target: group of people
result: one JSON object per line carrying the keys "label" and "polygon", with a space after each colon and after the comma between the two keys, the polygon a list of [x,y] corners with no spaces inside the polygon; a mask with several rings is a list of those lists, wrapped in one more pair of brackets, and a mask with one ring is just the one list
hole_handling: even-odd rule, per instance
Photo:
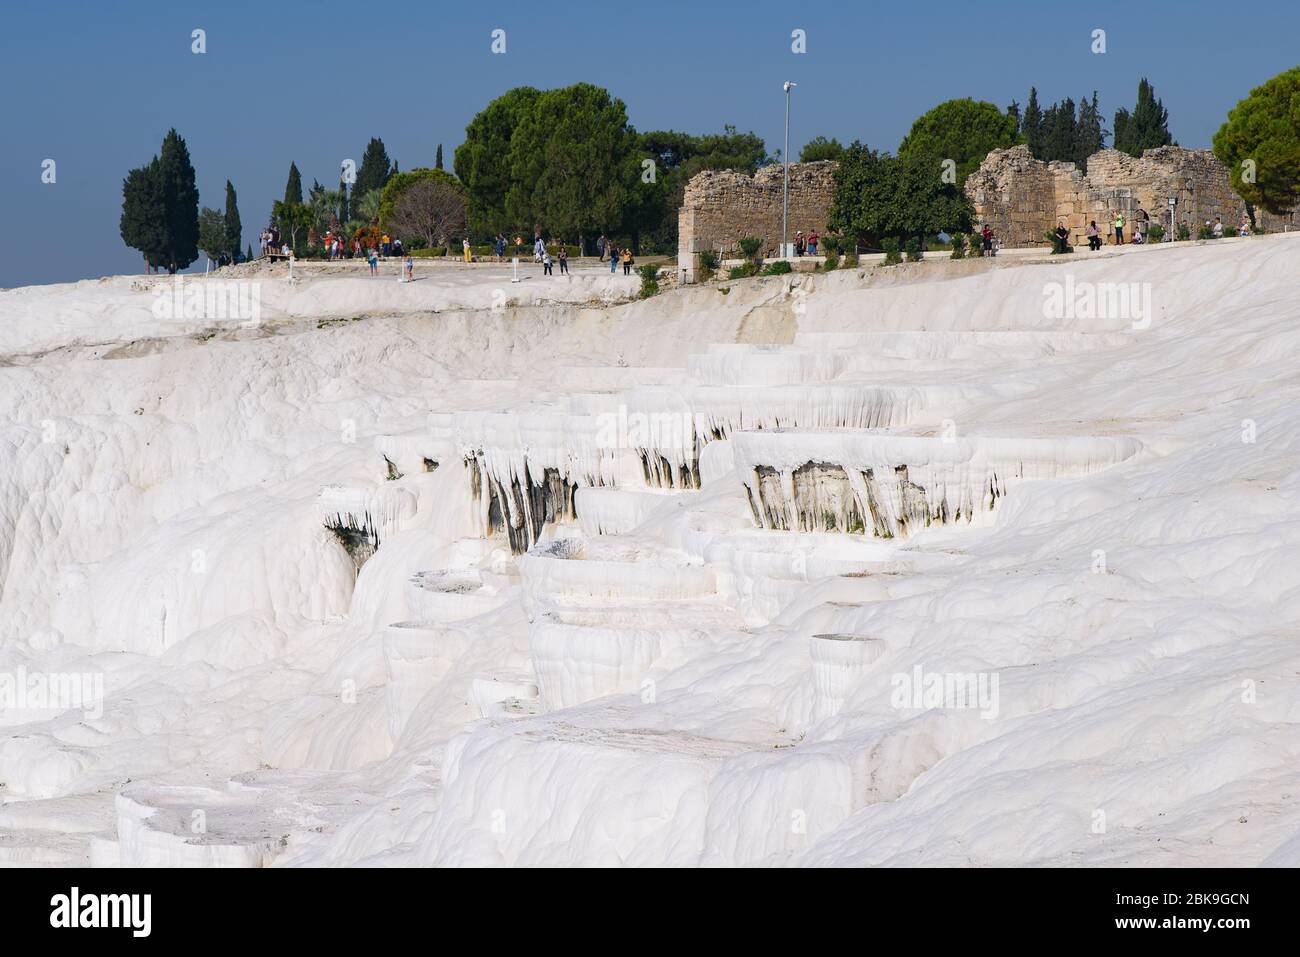
{"label": "group of people", "polygon": [[[543,245],[541,252],[541,261],[543,265],[544,275],[553,275],[553,261],[549,253]],[[557,256],[561,274],[568,274],[568,259],[566,246],[561,244]]]}
{"label": "group of people", "polygon": [[815,256],[818,254],[819,234],[815,231],[810,232],[806,237],[801,230],[796,232],[794,243],[794,252],[797,257],[803,257],[805,254],[809,256]]}
{"label": "group of people", "polygon": [[272,224],[264,229],[260,236],[261,257],[274,256],[290,256],[290,248],[288,244],[282,242],[280,230]]}

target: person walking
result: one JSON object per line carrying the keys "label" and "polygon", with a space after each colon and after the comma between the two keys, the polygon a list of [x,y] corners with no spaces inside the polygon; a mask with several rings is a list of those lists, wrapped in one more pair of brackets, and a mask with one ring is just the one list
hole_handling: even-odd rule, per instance
{"label": "person walking", "polygon": [[605,258],[606,249],[608,242],[603,232],[599,237],[597,241],[598,259],[603,262]]}
{"label": "person walking", "polygon": [[993,239],[994,235],[990,226],[986,223],[981,231],[982,247],[982,256],[993,256]]}
{"label": "person walking", "polygon": [[616,247],[611,244],[608,246],[610,270],[611,274],[615,274],[616,273],[619,257]]}
{"label": "person walking", "polygon": [[568,266],[567,249],[565,245],[561,244],[559,249],[558,258],[560,269],[560,273],[564,275],[568,274]]}
{"label": "person walking", "polygon": [[405,281],[409,282],[413,281],[413,257],[408,253],[405,257],[403,263]]}
{"label": "person walking", "polygon": [[630,275],[631,269],[634,261],[630,247],[623,250],[623,272],[625,276]]}
{"label": "person walking", "polygon": [[1116,211],[1113,223],[1116,245],[1123,245],[1124,241],[1123,232],[1125,224],[1125,220],[1122,211]]}
{"label": "person walking", "polygon": [[544,275],[552,275],[552,261],[548,251],[543,248],[542,255],[542,262],[544,271]]}
{"label": "person walking", "polygon": [[368,251],[368,255],[367,257],[370,275],[373,277],[377,275],[378,254],[375,248],[371,247]]}

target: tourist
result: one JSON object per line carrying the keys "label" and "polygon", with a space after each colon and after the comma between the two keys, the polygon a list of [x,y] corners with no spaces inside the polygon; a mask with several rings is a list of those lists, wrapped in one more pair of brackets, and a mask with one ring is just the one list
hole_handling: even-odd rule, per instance
{"label": "tourist", "polygon": [[817,255],[819,241],[819,237],[816,231],[812,231],[807,240],[808,255],[813,256]]}
{"label": "tourist", "polygon": [[615,274],[616,272],[619,258],[616,247],[611,244],[608,246],[610,270],[611,274]]}
{"label": "tourist", "polygon": [[462,247],[463,261],[466,263],[472,263],[472,253],[469,238],[465,236],[462,241]]}
{"label": "tourist", "polygon": [[498,233],[495,242],[495,252],[498,262],[504,262],[504,254],[506,247],[506,239],[502,233]]}
{"label": "tourist", "polygon": [[409,282],[413,280],[413,257],[408,253],[405,257],[403,262],[405,281]]}
{"label": "tourist", "polygon": [[545,251],[545,245],[541,237],[540,232],[535,236],[534,249],[534,256],[535,262],[541,262]]}
{"label": "tourist", "polygon": [[802,231],[797,231],[794,243],[794,252],[797,257],[801,257],[804,255],[805,247],[805,241],[803,237]]}
{"label": "tourist", "polygon": [[561,274],[568,274],[568,270],[567,249],[565,245],[561,244],[559,249],[558,258]]}
{"label": "tourist", "polygon": [[1132,240],[1133,244],[1144,244],[1146,240],[1145,225],[1140,216],[1133,219],[1133,235]]}
{"label": "tourist", "polygon": [[1247,214],[1243,213],[1239,227],[1239,237],[1245,237],[1250,235],[1250,223]]}
{"label": "tourist", "polygon": [[548,252],[543,247],[542,256],[542,262],[544,271],[544,275],[552,275],[552,261]]}
{"label": "tourist", "polygon": [[1085,233],[1090,251],[1098,251],[1101,247],[1100,231],[1095,221],[1093,219],[1086,228]]}
{"label": "tourist", "polygon": [[390,237],[386,234],[384,234],[381,239],[381,244],[380,248],[381,252],[381,257],[386,259],[391,254],[391,242]]}
{"label": "tourist", "polygon": [[1123,232],[1125,224],[1125,220],[1121,211],[1116,211],[1113,223],[1116,245],[1121,245],[1124,243]]}
{"label": "tourist", "polygon": [[597,241],[597,248],[599,261],[604,261],[607,244],[607,240],[604,234],[602,232]]}
{"label": "tourist", "polygon": [[982,242],[982,256],[994,256],[993,244],[994,234],[987,222],[983,227],[981,234]]}
{"label": "tourist", "polygon": [[369,247],[367,258],[369,267],[369,272],[372,277],[377,275],[378,254],[374,247]]}
{"label": "tourist", "polygon": [[1222,238],[1224,234],[1224,228],[1220,217],[1216,217],[1212,230],[1212,235],[1216,238]]}
{"label": "tourist", "polygon": [[622,258],[624,275],[630,275],[631,269],[634,262],[631,249],[626,247],[623,252]]}
{"label": "tourist", "polygon": [[1068,243],[1069,237],[1069,231],[1062,220],[1055,231],[1056,243],[1056,253],[1063,254],[1073,251]]}

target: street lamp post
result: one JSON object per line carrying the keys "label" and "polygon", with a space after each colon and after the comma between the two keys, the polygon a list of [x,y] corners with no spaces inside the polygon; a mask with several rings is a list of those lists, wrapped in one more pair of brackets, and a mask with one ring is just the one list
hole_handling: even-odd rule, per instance
{"label": "street lamp post", "polygon": [[785,110],[785,123],[783,157],[784,164],[783,181],[783,210],[782,239],[780,255],[784,257],[788,256],[788,195],[789,153],[789,132],[790,92],[797,84],[786,80],[783,85],[786,99]]}

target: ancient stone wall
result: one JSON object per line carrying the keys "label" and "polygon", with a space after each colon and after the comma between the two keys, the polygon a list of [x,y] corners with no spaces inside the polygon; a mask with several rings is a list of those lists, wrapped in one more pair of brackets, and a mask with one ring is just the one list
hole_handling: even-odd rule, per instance
{"label": "ancient stone wall", "polygon": [[[1070,231],[1073,245],[1085,244],[1084,229],[1094,219],[1110,243],[1115,212],[1122,211],[1129,223],[1141,209],[1155,222],[1169,225],[1169,197],[1177,198],[1177,222],[1186,222],[1194,236],[1198,227],[1220,216],[1227,229],[1236,229],[1244,210],[1244,203],[1232,188],[1227,170],[1209,150],[1192,150],[1169,146],[1145,151],[1139,159],[1116,150],[1103,150],[1088,158],[1086,176],[1072,162],[1043,162],[1032,158],[1026,145],[991,152],[977,171],[967,178],[965,189],[974,206],[977,223],[988,223],[1004,246],[1044,245],[1043,235],[1063,221]],[[1256,223],[1270,232],[1295,224],[1294,216],[1277,216],[1256,210]],[[1132,229],[1125,229],[1126,241]]]}
{"label": "ancient stone wall", "polygon": [[[763,240],[763,254],[768,257],[777,253],[781,238],[782,224],[783,166],[776,164],[760,168],[753,177],[732,171],[705,171],[694,176],[687,184],[679,214],[679,276],[688,282],[694,281],[699,251],[721,249],[724,255],[739,255],[737,244],[741,237],[756,236]],[[838,163],[827,160],[789,166],[789,201],[788,234],[791,242],[797,230],[825,234],[834,191],[834,176]]]}

